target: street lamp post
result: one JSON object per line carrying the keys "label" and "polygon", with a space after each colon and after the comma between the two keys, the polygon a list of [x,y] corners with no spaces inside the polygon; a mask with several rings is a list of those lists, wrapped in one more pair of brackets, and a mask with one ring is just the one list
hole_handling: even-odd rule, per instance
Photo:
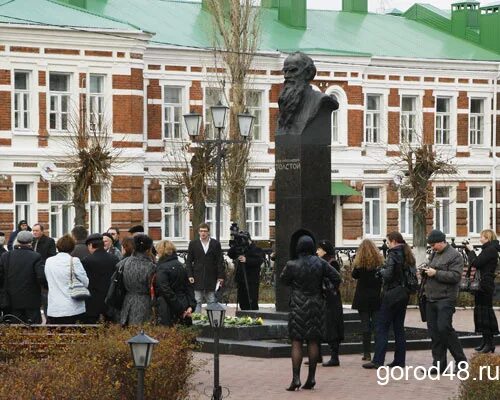
{"label": "street lamp post", "polygon": [[137,370],[138,376],[138,381],[136,399],[139,400],[144,400],[144,382],[145,370],[150,364],[154,346],[159,342],[145,334],[143,330],[141,330],[140,334],[126,341],[130,345],[134,366]]}
{"label": "street lamp post", "polygon": [[222,389],[220,385],[219,378],[219,330],[223,327],[226,309],[226,307],[219,303],[209,303],[206,309],[210,325],[214,330],[214,384],[212,400],[222,400]]}
{"label": "street lamp post", "polygon": [[[222,160],[224,152],[223,145],[230,144],[244,143],[250,134],[253,125],[253,121],[255,117],[247,112],[238,114],[238,122],[240,134],[244,140],[230,140],[222,139],[222,131],[225,129],[229,108],[219,101],[218,105],[210,107],[213,125],[217,130],[217,137],[213,140],[202,140],[198,143],[214,143],[216,147],[216,217],[215,226],[216,240],[220,242],[221,208],[221,179]],[[190,114],[185,114],[184,118],[187,130],[190,137],[195,138],[199,133],[202,117],[200,114],[191,112]]]}

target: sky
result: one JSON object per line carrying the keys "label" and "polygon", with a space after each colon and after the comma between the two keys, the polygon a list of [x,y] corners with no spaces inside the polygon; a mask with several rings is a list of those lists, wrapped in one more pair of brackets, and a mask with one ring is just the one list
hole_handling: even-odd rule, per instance
{"label": "sky", "polygon": [[[368,0],[369,11],[376,12],[382,2],[384,4],[384,8],[387,9],[397,8],[404,12],[415,3],[427,3],[442,9],[451,10],[451,4],[457,1],[443,0]],[[337,10],[341,9],[342,0],[307,0],[309,10],[310,9],[328,9]],[[492,0],[480,0],[482,6],[494,1]]]}

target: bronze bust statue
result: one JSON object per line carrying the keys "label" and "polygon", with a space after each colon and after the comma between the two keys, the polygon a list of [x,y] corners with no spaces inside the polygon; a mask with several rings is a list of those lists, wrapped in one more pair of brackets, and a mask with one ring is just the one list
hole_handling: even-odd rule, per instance
{"label": "bronze bust statue", "polygon": [[338,102],[332,97],[320,92],[312,90],[310,83],[314,78],[316,74],[316,68],[312,59],[302,52],[295,52],[287,57],[284,62],[283,70],[284,74],[284,85],[279,97],[279,117],[277,134],[291,134],[300,135],[307,125],[317,114],[321,106],[327,103],[332,110],[338,109]]}

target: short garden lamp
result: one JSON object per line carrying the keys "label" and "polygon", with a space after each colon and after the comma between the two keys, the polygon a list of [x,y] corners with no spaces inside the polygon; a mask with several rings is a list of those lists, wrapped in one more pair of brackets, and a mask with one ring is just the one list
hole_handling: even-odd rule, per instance
{"label": "short garden lamp", "polygon": [[238,115],[238,119],[240,134],[244,139],[248,138],[252,130],[253,124],[255,117],[247,111],[246,109],[244,113],[239,113]]}
{"label": "short garden lamp", "polygon": [[206,309],[210,325],[214,330],[214,385],[212,399],[215,400],[222,400],[222,389],[219,382],[219,333],[221,326],[223,328],[226,309],[226,307],[221,304],[217,302],[218,303],[208,303]]}
{"label": "short garden lamp", "polygon": [[196,113],[192,112],[191,113],[183,115],[187,130],[189,136],[193,138],[199,135],[202,118],[201,114]]}
{"label": "short garden lamp", "polygon": [[217,302],[218,303],[211,303],[207,304],[206,310],[210,325],[213,328],[221,328],[224,324],[224,320],[225,316],[226,308],[225,306]]}
{"label": "short garden lamp", "polygon": [[141,332],[136,336],[128,340],[127,342],[130,346],[134,365],[138,372],[137,400],[144,400],[144,376],[145,370],[150,364],[154,346],[159,342],[145,334],[142,329]]}

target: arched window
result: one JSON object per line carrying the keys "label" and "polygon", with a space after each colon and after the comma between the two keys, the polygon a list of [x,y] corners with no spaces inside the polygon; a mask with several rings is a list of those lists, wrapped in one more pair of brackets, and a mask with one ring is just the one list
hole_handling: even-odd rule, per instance
{"label": "arched window", "polygon": [[331,86],[326,90],[326,94],[330,96],[336,100],[339,104],[338,110],[333,111],[331,115],[332,144],[333,145],[344,145],[344,146],[348,144],[347,133],[347,97],[344,91],[341,87],[337,86]]}
{"label": "arched window", "polygon": [[[339,143],[338,121],[338,110],[334,110],[331,114],[331,123],[332,139],[332,143]],[[338,102],[339,102],[339,100],[337,96],[333,93],[329,95]]]}

